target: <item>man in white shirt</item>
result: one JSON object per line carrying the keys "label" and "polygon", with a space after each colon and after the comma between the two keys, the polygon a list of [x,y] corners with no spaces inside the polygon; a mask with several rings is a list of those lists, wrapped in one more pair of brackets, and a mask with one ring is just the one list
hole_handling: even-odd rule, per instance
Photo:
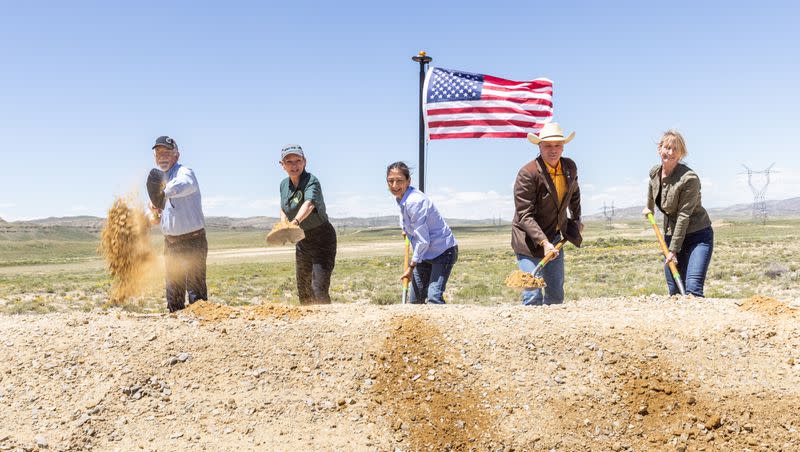
{"label": "man in white shirt", "polygon": [[157,138],[152,148],[157,166],[164,172],[165,185],[164,189],[165,203],[164,208],[160,209],[151,203],[150,208],[160,215],[160,226],[165,238],[164,253],[165,258],[167,307],[171,313],[184,308],[187,294],[190,305],[198,300],[207,300],[206,265],[208,250],[199,186],[192,170],[178,163],[180,154],[176,141],[166,135]]}

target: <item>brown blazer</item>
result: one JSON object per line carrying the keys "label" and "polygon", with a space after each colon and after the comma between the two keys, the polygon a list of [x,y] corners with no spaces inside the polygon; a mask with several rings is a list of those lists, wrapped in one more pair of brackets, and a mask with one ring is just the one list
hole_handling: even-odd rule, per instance
{"label": "brown blazer", "polygon": [[557,200],[557,192],[541,156],[528,163],[519,170],[514,186],[515,215],[512,224],[512,247],[515,253],[533,257],[544,257],[544,248],[539,244],[546,239],[552,242],[559,229],[563,236],[576,246],[580,246],[582,238],[577,225],[581,215],[580,194],[576,164],[570,158],[561,158],[561,164],[567,180],[567,192],[560,206]]}

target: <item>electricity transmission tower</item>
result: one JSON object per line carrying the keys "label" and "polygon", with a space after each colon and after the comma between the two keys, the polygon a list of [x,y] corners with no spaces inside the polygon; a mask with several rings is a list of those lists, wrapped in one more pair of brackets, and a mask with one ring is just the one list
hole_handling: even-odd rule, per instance
{"label": "electricity transmission tower", "polygon": [[614,205],[612,200],[612,202],[609,210],[604,201],[603,210],[603,214],[605,218],[606,222],[606,229],[613,229],[613,221],[615,214],[615,210]]}
{"label": "electricity transmission tower", "polygon": [[[760,171],[756,171],[752,170],[745,165],[743,165],[746,171],[748,178],[748,184],[753,194],[753,204],[752,208],[753,220],[756,223],[766,224],[767,219],[767,209],[765,195],[768,186],[770,182],[770,174],[776,172],[771,170],[774,163],[764,170]],[[753,182],[753,175],[760,175],[763,174],[763,185],[757,187]]]}

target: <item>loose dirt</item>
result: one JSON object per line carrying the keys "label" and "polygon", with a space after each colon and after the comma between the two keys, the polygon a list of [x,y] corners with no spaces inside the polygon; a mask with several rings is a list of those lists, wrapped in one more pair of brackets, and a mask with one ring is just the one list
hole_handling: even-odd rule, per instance
{"label": "loose dirt", "polygon": [[542,278],[535,277],[530,273],[519,270],[516,270],[506,277],[505,282],[505,286],[512,288],[521,288],[526,289],[541,288],[547,286]]}
{"label": "loose dirt", "polygon": [[740,307],[744,310],[758,312],[766,315],[779,316],[786,316],[793,317],[797,315],[797,310],[794,308],[789,306],[785,303],[770,297],[756,295],[743,301]]}
{"label": "loose dirt", "polygon": [[272,230],[268,234],[266,239],[267,245],[283,245],[287,243],[296,243],[305,238],[304,232],[300,227],[285,221],[274,223]]}
{"label": "loose dirt", "polygon": [[204,323],[213,322],[217,322],[241,317],[247,320],[259,320],[279,318],[294,320],[313,312],[313,309],[305,307],[290,306],[281,304],[266,304],[236,307],[232,307],[203,300],[201,300],[190,305],[179,313],[195,316]]}
{"label": "loose dirt", "polygon": [[142,208],[136,209],[136,194],[116,198],[112,206],[109,210],[106,223],[101,232],[101,243],[98,251],[105,260],[108,269],[113,279],[112,291],[110,295],[111,304],[121,305],[130,297],[141,294],[155,261],[155,256],[149,241],[149,225]]}
{"label": "loose dirt", "polygon": [[800,450],[800,334],[795,317],[748,309],[749,301],[647,296],[571,301],[559,306],[529,307],[516,306],[338,305],[303,308],[268,304],[248,310],[198,302],[176,315],[141,316],[120,310],[0,316],[0,450],[216,450],[402,450]]}
{"label": "loose dirt", "polygon": [[236,310],[228,306],[210,302],[204,300],[200,300],[187,306],[181,313],[194,316],[204,322],[217,322],[229,319],[236,316]]}
{"label": "loose dirt", "polygon": [[413,450],[462,450],[478,448],[485,449],[496,445],[492,440],[492,418],[490,414],[490,400],[473,386],[463,362],[436,325],[419,316],[404,316],[391,319],[389,327],[389,334],[377,356],[378,364],[375,377],[379,380],[370,394],[378,420],[390,423],[397,442],[407,442]]}

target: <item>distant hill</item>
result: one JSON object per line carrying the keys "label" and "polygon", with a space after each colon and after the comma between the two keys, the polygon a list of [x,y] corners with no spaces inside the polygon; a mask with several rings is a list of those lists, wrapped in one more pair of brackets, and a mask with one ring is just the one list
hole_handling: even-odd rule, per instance
{"label": "distant hill", "polygon": [[207,228],[212,229],[270,229],[274,223],[280,219],[273,217],[268,217],[260,216],[254,217],[240,218],[213,216],[207,216],[205,219]]}
{"label": "distant hill", "polygon": [[[35,220],[7,222],[0,218],[4,228],[66,227],[96,231],[103,227],[105,218],[91,216],[74,216],[72,217],[51,217]],[[206,223],[208,228],[217,230],[234,229],[270,229],[279,218],[262,216],[240,218],[221,216],[207,216]],[[356,217],[332,218],[330,220],[335,227],[354,228],[370,228],[393,227],[398,225],[398,215],[390,215],[370,218]],[[800,196],[788,199],[767,201],[768,216],[773,219],[800,218]],[[720,208],[708,208],[709,214],[713,221],[724,219],[746,219],[752,216],[752,204],[736,204],[731,206]],[[614,220],[635,220],[640,218],[643,205],[615,209]],[[496,224],[497,219],[470,220],[466,219],[448,218],[447,223],[452,226],[476,226]],[[605,220],[603,213],[594,213],[589,215],[584,215],[584,220]],[[509,224],[506,219],[502,224]]]}
{"label": "distant hill", "polygon": [[49,218],[31,220],[24,222],[14,222],[17,223],[25,223],[42,226],[65,226],[93,228],[101,228],[106,219],[93,216],[72,216],[70,217],[47,217]]}
{"label": "distant hill", "polygon": [[[772,200],[766,201],[767,211],[769,218],[796,218],[800,217],[800,197],[796,197],[782,200]],[[729,219],[746,218],[752,216],[752,203],[746,204],[738,204],[723,208],[708,208],[709,215],[713,218],[724,218]]]}
{"label": "distant hill", "polygon": [[[800,197],[796,197],[782,200],[772,200],[766,201],[768,217],[773,219],[800,218]],[[752,217],[752,203],[746,204],[737,204],[726,207],[718,208],[707,208],[709,215],[713,221],[721,219],[728,219],[732,220],[741,219],[746,219]],[[644,205],[621,208],[615,208],[614,215],[614,220],[629,220],[641,218],[641,212],[644,207]],[[604,220],[605,218],[602,212],[583,216],[587,220]]]}

